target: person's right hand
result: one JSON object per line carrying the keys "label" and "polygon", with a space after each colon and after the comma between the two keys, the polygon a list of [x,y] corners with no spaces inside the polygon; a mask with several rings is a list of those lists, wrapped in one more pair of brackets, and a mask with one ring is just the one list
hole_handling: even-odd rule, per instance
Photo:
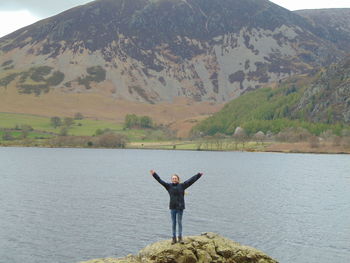
{"label": "person's right hand", "polygon": [[156,172],[154,170],[150,170],[151,175],[154,176],[152,175]]}

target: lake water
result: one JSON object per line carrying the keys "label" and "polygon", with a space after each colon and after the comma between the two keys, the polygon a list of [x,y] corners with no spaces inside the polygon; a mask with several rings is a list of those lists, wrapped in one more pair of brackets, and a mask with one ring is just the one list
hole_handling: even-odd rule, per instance
{"label": "lake water", "polygon": [[216,152],[137,150],[76,149],[6,148],[0,148],[0,263],[39,263],[43,262],[70,263],[102,257],[123,257],[130,253],[135,254],[146,245],[164,239],[169,239],[171,235],[170,214],[168,208],[168,195],[164,188],[155,181],[149,173],[149,169],[155,169],[164,180],[169,180],[172,173],[182,175],[182,181],[199,172],[204,172],[203,177],[188,189],[183,222],[185,235],[198,235],[203,232],[215,232],[241,243],[258,248],[281,262],[294,263],[350,263],[350,155],[280,154],[266,153]]}

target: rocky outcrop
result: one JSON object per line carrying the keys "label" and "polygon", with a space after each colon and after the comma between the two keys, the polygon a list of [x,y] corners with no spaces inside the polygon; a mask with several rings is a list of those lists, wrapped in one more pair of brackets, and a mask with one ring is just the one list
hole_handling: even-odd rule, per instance
{"label": "rocky outcrop", "polygon": [[303,94],[300,101],[297,106],[297,113],[299,113],[309,120],[315,122],[338,123],[350,123],[350,55],[339,63],[332,65],[325,70],[320,72],[318,77],[312,84]]}
{"label": "rocky outcrop", "polygon": [[171,245],[171,240],[166,240],[154,243],[142,249],[136,256],[130,255],[124,258],[112,258],[96,259],[80,263],[163,263],[229,263],[277,263],[277,261],[258,250],[251,247],[240,245],[240,244],[214,233],[204,233],[199,236],[189,236],[184,238],[184,244],[179,244]]}

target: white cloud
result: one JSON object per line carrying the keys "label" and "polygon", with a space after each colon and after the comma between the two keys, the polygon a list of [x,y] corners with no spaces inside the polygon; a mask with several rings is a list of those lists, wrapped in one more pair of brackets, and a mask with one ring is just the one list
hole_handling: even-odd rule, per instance
{"label": "white cloud", "polygon": [[0,11],[0,37],[4,36],[16,30],[31,24],[41,19],[31,14],[29,11],[25,10],[21,10],[19,11],[10,11],[6,12],[4,11]]}
{"label": "white cloud", "polygon": [[350,1],[348,0],[331,0],[333,1],[327,0],[269,0],[272,2],[290,10],[310,9],[331,8],[350,8]]}

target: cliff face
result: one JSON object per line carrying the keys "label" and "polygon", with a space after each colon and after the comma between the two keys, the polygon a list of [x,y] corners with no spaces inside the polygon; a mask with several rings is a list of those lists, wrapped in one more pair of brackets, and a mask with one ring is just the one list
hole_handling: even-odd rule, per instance
{"label": "cliff face", "polygon": [[77,7],[17,31],[0,40],[0,88],[10,85],[15,86],[18,93],[42,96],[54,90],[65,94],[92,93],[116,99],[154,103],[170,101],[177,97],[186,97],[196,101],[206,101],[217,103],[228,101],[248,91],[256,89],[267,83],[276,81],[298,73],[307,73],[322,65],[338,60],[346,51],[318,33],[310,20],[264,0],[99,0],[83,6]]}
{"label": "cliff face", "polygon": [[243,263],[277,263],[277,261],[271,258],[262,252],[250,247],[241,245],[217,234],[213,233],[205,233],[200,236],[189,236],[184,238],[185,244],[178,244],[172,245],[170,240],[161,241],[150,245],[141,250],[136,256],[130,255],[124,258],[114,259],[112,258],[96,259],[80,263],[163,263]]}
{"label": "cliff face", "polygon": [[297,112],[304,112],[304,115],[311,121],[315,122],[338,123],[350,123],[350,56],[348,56],[339,63],[333,64],[319,74],[318,78],[313,82],[311,86],[306,90],[297,106]]}

